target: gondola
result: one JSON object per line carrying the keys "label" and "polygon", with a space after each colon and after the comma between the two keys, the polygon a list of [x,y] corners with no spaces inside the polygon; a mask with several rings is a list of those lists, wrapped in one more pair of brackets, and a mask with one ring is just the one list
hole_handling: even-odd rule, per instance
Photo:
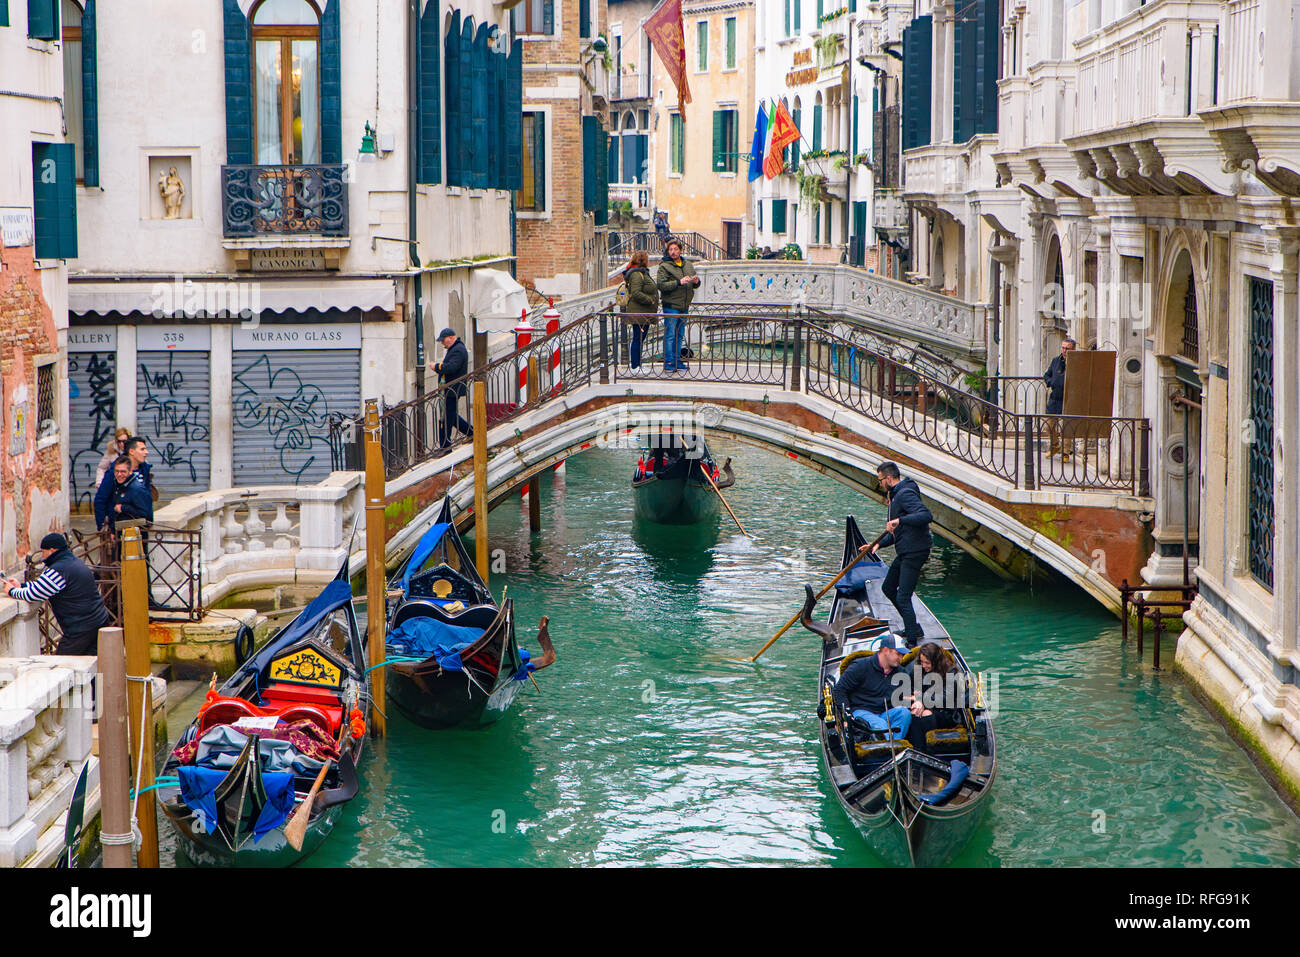
{"label": "gondola", "polygon": [[[211,688],[198,714],[176,741],[160,775],[159,801],[185,855],[198,865],[287,867],[306,858],[325,841],[359,787],[357,770],[363,750],[370,703],[366,648],[357,623],[345,561],[335,579],[221,686]],[[300,848],[293,848],[284,830],[329,762],[315,798]]]}
{"label": "gondola", "polygon": [[[936,866],[949,862],[966,845],[985,814],[996,771],[996,749],[991,717],[984,705],[982,689],[945,629],[919,599],[914,597],[917,620],[927,638],[950,652],[961,680],[954,698],[962,719],[961,727],[929,731],[923,752],[910,741],[893,739],[887,732],[872,731],[855,721],[833,700],[830,691],[845,667],[858,656],[874,653],[885,633],[902,631],[900,615],[880,589],[889,564],[870,556],[858,561],[837,585],[827,624],[811,620],[816,598],[809,588],[801,619],[805,627],[823,637],[818,689],[819,736],[824,766],[841,807],[879,856],[895,865]],[[842,566],[854,563],[865,541],[854,519],[848,516]],[[905,657],[903,668],[912,680],[920,674]]]}
{"label": "gondola", "polygon": [[497,605],[475,568],[452,521],[449,500],[444,500],[438,520],[422,537],[409,557],[389,583],[386,697],[398,711],[421,726],[433,729],[483,726],[499,720],[511,706],[531,672],[550,666],[556,656],[548,631],[548,618],[542,617],[536,641],[542,652],[536,659],[517,646],[513,600]]}
{"label": "gondola", "polygon": [[652,441],[639,460],[632,481],[634,513],[638,519],[669,525],[688,525],[715,519],[718,514],[720,498],[703,472],[708,469],[719,491],[730,487],[736,483],[729,457],[719,470],[702,436],[678,436],[674,432],[652,436]]}

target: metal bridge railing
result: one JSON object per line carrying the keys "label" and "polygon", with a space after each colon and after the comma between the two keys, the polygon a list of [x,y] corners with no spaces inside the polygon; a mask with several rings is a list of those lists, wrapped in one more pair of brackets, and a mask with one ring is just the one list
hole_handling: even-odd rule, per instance
{"label": "metal bridge railing", "polygon": [[[640,368],[630,367],[631,330],[621,315],[608,311],[593,312],[514,352],[418,398],[383,411],[381,423],[385,472],[391,479],[470,440],[449,421],[449,397],[454,393],[457,414],[467,419],[473,390],[486,390],[489,426],[507,422],[555,397],[591,384],[636,380],[719,382],[762,385],[817,395],[1019,487],[1125,491],[1141,496],[1149,495],[1149,422],[1136,418],[1055,416],[1015,410],[967,390],[961,368],[944,361],[919,367],[875,347],[880,337],[824,315],[786,308],[718,303],[691,310],[683,339],[686,372],[666,372],[663,367],[664,316],[655,316],[643,345]],[[330,424],[336,468],[360,469],[360,423],[339,418]],[[538,360],[539,398],[529,400],[526,383],[529,359]]]}

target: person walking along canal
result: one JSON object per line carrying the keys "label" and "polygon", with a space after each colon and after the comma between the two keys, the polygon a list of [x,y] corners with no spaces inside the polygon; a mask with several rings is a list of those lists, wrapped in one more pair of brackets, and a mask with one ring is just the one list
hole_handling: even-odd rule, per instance
{"label": "person walking along canal", "polygon": [[628,268],[624,271],[628,300],[624,310],[624,321],[628,324],[631,337],[629,348],[629,364],[632,369],[640,369],[642,354],[642,347],[659,307],[659,291],[655,281],[650,274],[648,266],[648,255],[643,249],[633,252]]}
{"label": "person walking along canal", "polygon": [[877,469],[878,480],[887,493],[889,513],[885,534],[872,550],[873,555],[882,547],[894,545],[896,554],[882,585],[882,591],[898,610],[904,625],[903,637],[907,647],[913,648],[924,636],[915,616],[912,599],[921,570],[930,555],[933,540],[928,525],[934,518],[922,500],[916,482],[911,479],[903,479],[896,463],[884,462]]}
{"label": "person walking along canal", "polygon": [[683,336],[685,331],[686,315],[700,282],[691,263],[685,259],[681,242],[675,239],[668,242],[657,276],[657,285],[662,298],[662,310],[665,315],[664,347],[665,353],[664,372],[686,371],[689,367],[681,358]]}
{"label": "person walking along canal", "polygon": [[24,585],[12,578],[6,580],[4,590],[8,597],[29,602],[48,601],[63,634],[54,653],[60,655],[92,655],[97,653],[98,630],[111,624],[111,618],[90,568],[70,552],[66,538],[55,531],[41,539],[40,548],[45,569],[36,580]]}
{"label": "person walking along canal", "polygon": [[1043,376],[1044,381],[1049,389],[1049,395],[1046,405],[1047,423],[1050,439],[1049,455],[1061,450],[1064,458],[1069,458],[1073,441],[1063,442],[1061,413],[1063,409],[1063,394],[1066,370],[1066,356],[1076,348],[1076,341],[1070,338],[1066,338],[1062,341],[1060,354],[1053,359]]}
{"label": "person walking along canal", "polygon": [[[452,383],[466,375],[468,371],[468,352],[466,347],[451,328],[445,328],[439,335],[439,340],[446,351],[442,361],[430,364],[434,372],[438,374],[443,383]],[[445,415],[442,425],[440,441],[440,452],[451,448],[451,437],[453,426],[470,438],[473,434],[473,428],[458,412],[458,400],[467,395],[467,387],[463,381],[445,390]]]}

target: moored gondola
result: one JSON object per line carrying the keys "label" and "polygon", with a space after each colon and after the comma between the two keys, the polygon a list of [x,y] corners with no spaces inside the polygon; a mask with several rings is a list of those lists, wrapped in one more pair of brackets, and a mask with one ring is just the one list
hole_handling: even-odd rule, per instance
{"label": "moored gondola", "polygon": [[921,680],[913,652],[905,657],[901,667],[908,680],[889,705],[907,705],[906,696],[919,689],[924,699],[959,715],[959,725],[927,731],[923,742],[895,738],[887,731],[873,731],[857,721],[835,700],[831,692],[845,667],[861,656],[875,653],[884,637],[902,629],[899,614],[880,589],[889,565],[873,556],[858,559],[865,540],[851,516],[847,520],[842,567],[854,566],[837,584],[827,623],[814,622],[810,616],[817,601],[809,588],[801,621],[823,638],[818,688],[819,735],[824,765],[839,803],[873,849],[884,859],[896,865],[936,866],[947,863],[967,844],[986,811],[996,770],[996,751],[991,717],[984,705],[982,688],[946,631],[920,599],[914,597],[917,619],[929,641],[947,651],[952,657],[954,679],[942,688]]}
{"label": "moored gondola", "polygon": [[721,499],[717,491],[731,487],[736,482],[729,458],[718,468],[702,436],[679,436],[673,432],[653,436],[649,446],[640,457],[632,481],[634,512],[638,519],[668,525],[688,525],[716,519]]}
{"label": "moored gondola", "polygon": [[[289,866],[309,856],[325,841],[359,786],[357,771],[364,745],[370,698],[365,646],[356,619],[345,561],[336,579],[217,689],[215,682],[199,712],[174,745],[160,777],[159,802],[177,835],[182,852],[196,864],[223,866]],[[298,848],[285,835],[286,826],[304,804],[318,778],[322,782],[307,813],[306,829]]]}
{"label": "moored gondola", "polygon": [[389,583],[390,602],[387,635],[388,670],[385,696],[404,716],[427,728],[479,727],[500,719],[510,707],[531,672],[548,666],[556,659],[545,616],[540,623],[537,639],[542,655],[534,659],[516,643],[513,600],[497,605],[477,572],[452,521],[449,500],[444,500],[438,520],[422,537],[409,558]]}

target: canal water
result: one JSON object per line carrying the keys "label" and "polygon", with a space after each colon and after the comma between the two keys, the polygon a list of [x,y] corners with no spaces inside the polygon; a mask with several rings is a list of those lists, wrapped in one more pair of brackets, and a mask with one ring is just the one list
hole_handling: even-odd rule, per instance
{"label": "canal water", "polygon": [[[559,657],[501,723],[479,732],[427,732],[394,715],[363,769],[363,790],[329,840],[306,866],[880,865],[835,801],[820,765],[814,721],[817,639],[797,625],[755,665],[732,661],[752,654],[800,607],[803,583],[823,584],[838,570],[845,514],[854,513],[870,538],[882,526],[882,507],[825,477],[769,452],[717,442],[713,453],[733,456],[738,484],[726,496],[753,537],[743,538],[724,513],[714,530],[643,526],[634,522],[628,485],[636,453],[600,448],[569,460],[566,476],[542,480],[542,532],[530,536],[522,503],[503,504],[491,514],[492,543],[505,567],[490,583],[516,600],[522,645],[532,647],[539,617],[547,613]],[[997,680],[999,770],[985,824],[955,864],[975,866],[1056,865],[1290,865],[1300,859],[1300,823],[1177,677],[1154,673],[1120,642],[1118,621],[1072,585],[1037,587],[1003,581],[953,546],[938,541],[918,591],[954,636],[969,663]]]}

